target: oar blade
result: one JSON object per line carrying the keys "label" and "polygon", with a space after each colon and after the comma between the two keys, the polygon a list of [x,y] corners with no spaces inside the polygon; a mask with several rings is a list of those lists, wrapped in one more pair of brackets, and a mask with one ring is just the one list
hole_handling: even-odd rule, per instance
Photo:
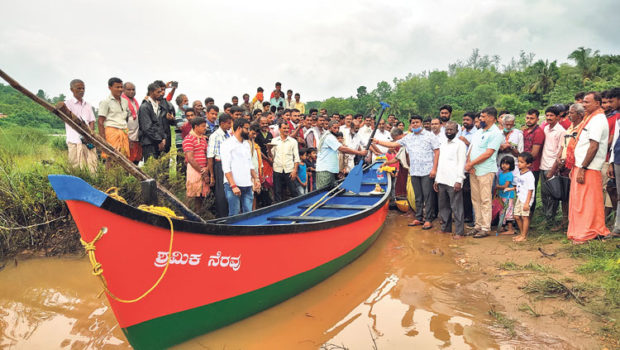
{"label": "oar blade", "polygon": [[344,189],[355,193],[359,193],[361,188],[363,168],[363,161],[359,161],[355,166],[349,173],[340,186],[340,187]]}

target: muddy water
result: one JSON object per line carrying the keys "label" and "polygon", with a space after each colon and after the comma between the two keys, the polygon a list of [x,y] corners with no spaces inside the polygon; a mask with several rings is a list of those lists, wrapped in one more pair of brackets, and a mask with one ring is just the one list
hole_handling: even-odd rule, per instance
{"label": "muddy water", "polygon": [[[458,269],[452,251],[453,241],[446,234],[407,227],[407,217],[392,212],[380,238],[364,255],[329,279],[292,299],[247,319],[179,345],[176,349],[309,349],[346,347],[350,349],[379,349],[431,348],[478,349],[518,347],[518,340],[508,340],[492,323],[488,316],[489,300],[466,286],[475,278]],[[96,279],[90,275],[90,263],[85,259],[34,259],[8,264],[0,274],[0,349],[123,349],[130,348],[104,297],[97,298],[100,288]]]}

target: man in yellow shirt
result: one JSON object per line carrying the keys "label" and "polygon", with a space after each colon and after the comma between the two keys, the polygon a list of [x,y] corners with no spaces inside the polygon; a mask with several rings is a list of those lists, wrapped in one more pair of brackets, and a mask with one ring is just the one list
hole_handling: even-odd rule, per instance
{"label": "man in yellow shirt", "polygon": [[294,97],[295,99],[294,108],[300,111],[301,114],[305,114],[305,103],[301,102],[300,99],[300,95],[299,93],[295,93]]}

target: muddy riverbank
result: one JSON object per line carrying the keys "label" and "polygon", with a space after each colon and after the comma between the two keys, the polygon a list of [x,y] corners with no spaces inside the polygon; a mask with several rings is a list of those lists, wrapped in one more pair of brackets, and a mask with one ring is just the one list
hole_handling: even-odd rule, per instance
{"label": "muddy riverbank", "polygon": [[[520,266],[539,261],[540,252],[511,246],[507,237],[491,237],[481,241],[470,239],[454,241],[447,234],[407,227],[407,217],[391,211],[383,233],[375,244],[357,260],[317,286],[283,303],[247,319],[179,345],[176,349],[367,349],[440,348],[463,349],[535,349],[544,348],[567,349],[600,349],[613,343],[596,333],[602,323],[570,299],[539,300],[517,288],[531,277],[526,269],[501,269],[498,265],[509,259]],[[85,257],[19,260],[9,263],[0,274],[0,349],[56,348],[79,349],[125,349],[129,346],[104,297],[96,298],[101,289],[96,279],[90,275],[90,265]],[[574,259],[562,256],[540,260],[563,272]],[[538,317],[521,310],[527,303]],[[553,275],[562,280],[564,275]],[[555,252],[551,245],[547,250]]]}

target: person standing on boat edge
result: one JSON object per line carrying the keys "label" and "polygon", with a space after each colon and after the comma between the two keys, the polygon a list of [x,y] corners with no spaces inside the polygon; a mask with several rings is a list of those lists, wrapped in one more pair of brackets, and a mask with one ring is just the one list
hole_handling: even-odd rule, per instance
{"label": "person standing on boat edge", "polygon": [[437,173],[433,187],[438,194],[438,199],[439,215],[442,221],[442,232],[452,233],[452,218],[454,215],[455,229],[455,233],[454,238],[462,238],[464,235],[464,214],[462,185],[465,178],[464,168],[466,159],[466,145],[460,140],[456,138],[458,131],[458,124],[452,121],[447,121],[444,126],[446,139],[444,143],[440,146]]}
{"label": "person standing on boat edge", "polygon": [[193,209],[197,212],[201,209],[201,204],[205,197],[210,191],[210,177],[207,166],[207,159],[206,155],[207,149],[207,139],[205,135],[206,127],[206,120],[201,117],[194,117],[188,121],[191,125],[192,129],[184,139],[182,145],[183,152],[185,156],[187,165],[186,178],[186,195],[193,205]]}
{"label": "person standing on boat edge", "polygon": [[142,103],[139,109],[138,114],[139,127],[140,131],[139,136],[142,147],[143,158],[145,162],[151,157],[158,159],[161,151],[163,151],[166,142],[163,127],[161,123],[162,116],[165,112],[158,102],[158,98],[161,89],[157,83],[150,83],[147,88],[147,97]]}
{"label": "person standing on boat edge", "polygon": [[251,147],[248,141],[250,122],[242,117],[234,121],[233,129],[234,131],[233,135],[223,142],[220,147],[222,170],[224,174],[224,187],[229,210],[228,211],[229,216],[239,214],[240,212],[247,213],[252,210],[253,200],[253,191],[260,188],[260,181],[256,170],[252,164]]}
{"label": "person standing on boat edge", "polygon": [[273,157],[273,172],[274,198],[275,202],[281,202],[284,198],[284,192],[287,187],[291,197],[295,197],[299,195],[296,184],[297,172],[300,160],[297,141],[293,138],[289,136],[290,128],[288,121],[282,120],[279,125],[280,135],[272,140],[268,147],[272,147],[270,150]]}
{"label": "person standing on boat edge", "polygon": [[[80,135],[75,130],[65,123],[66,135],[66,142],[68,149],[68,157],[69,165],[75,168],[86,167],[91,173],[95,173],[97,166],[97,154],[93,144],[84,144]],[[85,85],[83,81],[79,79],[73,79],[70,83],[70,87],[73,97],[63,102],[57,103],[56,108],[61,109],[65,106],[72,113],[87,124],[90,129],[94,131],[95,117],[92,106],[87,102],[83,100],[85,89]]]}
{"label": "person standing on boat edge", "polygon": [[599,236],[606,237],[611,233],[605,224],[604,205],[601,170],[607,154],[608,134],[608,123],[601,106],[601,97],[599,93],[594,91],[586,93],[583,104],[586,114],[585,118],[576,130],[577,134],[575,140],[571,140],[567,147],[567,158],[564,166],[571,169],[571,185],[570,189],[567,238],[575,244],[581,244]]}
{"label": "person standing on boat edge", "polygon": [[[111,93],[106,99],[100,102],[98,112],[98,129],[100,136],[106,140],[109,144],[126,157],[130,156],[127,122],[129,115],[129,110],[127,101],[121,98],[123,90],[123,83],[121,79],[113,77],[108,80],[108,87]],[[112,163],[106,161],[106,168],[109,169]],[[107,155],[102,152],[102,158],[107,159]]]}
{"label": "person standing on boat edge", "polygon": [[136,92],[135,84],[126,81],[123,85],[123,94],[120,96],[124,99],[127,100],[130,114],[127,120],[130,154],[128,159],[137,165],[142,158],[142,147],[139,138],[139,126],[138,113],[140,105],[135,98]]}
{"label": "person standing on boat edge", "polygon": [[229,211],[224,186],[224,174],[222,170],[222,166],[220,152],[220,146],[229,136],[228,130],[231,128],[232,122],[232,117],[227,114],[222,114],[219,118],[219,127],[214,133],[209,136],[207,153],[208,169],[210,176],[210,184],[214,187],[216,215],[218,218],[227,216]]}
{"label": "person standing on boat edge", "polygon": [[364,156],[369,152],[366,150],[357,151],[342,145],[337,139],[335,135],[338,131],[339,127],[339,122],[335,121],[331,121],[328,125],[329,127],[327,132],[322,135],[318,143],[318,151],[316,165],[316,188],[330,187],[336,184],[336,177],[339,172],[338,152]]}
{"label": "person standing on boat edge", "polygon": [[474,238],[482,238],[488,236],[491,228],[492,210],[491,204],[492,198],[492,190],[493,184],[497,170],[496,157],[500,146],[504,140],[503,134],[495,124],[497,120],[497,110],[493,107],[487,107],[481,111],[479,131],[475,134],[470,145],[465,169],[470,175],[471,194],[475,217],[475,224],[473,232]]}
{"label": "person standing on boat edge", "polygon": [[415,212],[416,218],[408,226],[415,226],[422,225],[424,230],[432,229],[433,207],[431,200],[431,191],[433,191],[433,180],[437,172],[438,160],[440,155],[438,139],[429,131],[422,128],[423,121],[421,116],[415,115],[411,117],[410,123],[412,132],[396,142],[385,141],[374,138],[373,142],[383,146],[392,148],[404,146],[409,156],[409,173],[415,194],[416,211]]}

